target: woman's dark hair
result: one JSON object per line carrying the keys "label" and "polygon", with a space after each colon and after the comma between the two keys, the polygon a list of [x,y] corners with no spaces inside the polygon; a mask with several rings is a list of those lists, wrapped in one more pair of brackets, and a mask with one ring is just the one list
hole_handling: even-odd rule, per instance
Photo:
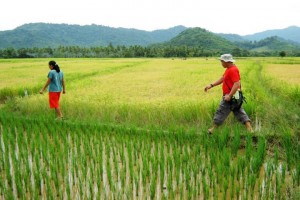
{"label": "woman's dark hair", "polygon": [[56,70],[57,73],[61,72],[60,71],[60,69],[58,65],[55,61],[49,61],[49,65],[54,67],[52,68],[55,70]]}

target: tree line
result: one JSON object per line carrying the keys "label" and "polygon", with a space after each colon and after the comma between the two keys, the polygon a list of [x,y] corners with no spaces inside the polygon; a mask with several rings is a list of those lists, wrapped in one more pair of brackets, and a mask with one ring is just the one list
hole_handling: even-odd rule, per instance
{"label": "tree line", "polygon": [[237,48],[230,50],[226,52],[222,52],[217,50],[209,50],[202,47],[174,46],[151,46],[145,47],[137,45],[131,46],[115,46],[111,45],[106,46],[92,47],[68,46],[60,46],[56,48],[47,47],[45,48],[21,48],[17,49],[10,47],[11,48],[0,49],[0,58],[51,58],[49,57],[58,58],[119,58],[156,57],[179,57],[183,58],[192,57],[207,57],[218,56],[223,53],[231,53],[235,56],[239,57],[272,56],[282,56],[284,52],[284,55],[291,56],[300,56],[300,52],[294,52],[289,54],[283,51],[276,51],[256,52],[250,51],[243,49]]}

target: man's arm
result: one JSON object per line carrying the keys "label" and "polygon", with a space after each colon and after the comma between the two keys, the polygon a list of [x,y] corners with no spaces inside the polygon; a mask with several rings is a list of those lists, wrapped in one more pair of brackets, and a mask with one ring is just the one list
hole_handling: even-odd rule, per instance
{"label": "man's arm", "polygon": [[229,94],[227,94],[224,96],[224,100],[226,101],[230,101],[232,97],[236,92],[240,86],[240,81],[236,81],[238,82],[235,82]]}
{"label": "man's arm", "polygon": [[205,87],[204,91],[206,92],[213,87],[221,84],[222,82],[223,84],[223,79],[225,78],[222,77],[216,81]]}

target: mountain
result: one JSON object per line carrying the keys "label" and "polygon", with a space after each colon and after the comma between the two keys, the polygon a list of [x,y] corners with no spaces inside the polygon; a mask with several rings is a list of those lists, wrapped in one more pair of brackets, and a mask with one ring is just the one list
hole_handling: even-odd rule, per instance
{"label": "mountain", "polygon": [[300,27],[294,26],[290,26],[290,27],[283,29],[279,29],[269,30],[253,34],[249,35],[243,36],[244,39],[254,41],[258,41],[264,39],[268,37],[277,36],[283,38],[283,39],[292,41],[296,42],[300,44]]}
{"label": "mountain", "polygon": [[130,46],[136,45],[143,46],[147,46],[151,45],[158,46],[175,46],[193,47],[203,49],[200,51],[227,52],[231,52],[234,50],[263,51],[299,51],[300,37],[300,27],[292,26],[285,29],[271,30],[258,33],[252,35],[242,36],[235,34],[221,34],[211,32],[201,28],[189,28],[182,26],[177,26],[167,29],[151,31],[146,31],[134,29],[116,28],[98,25],[87,25],[83,26],[77,25],[40,23],[29,23],[8,31],[0,31],[0,50],[10,47],[17,48],[35,48],[33,47],[44,48],[48,47],[55,48],[61,46],[78,46],[82,47],[105,46],[111,45],[115,46],[119,45]]}
{"label": "mountain", "polygon": [[163,45],[178,46],[200,47],[207,51],[230,51],[235,48],[237,48],[238,47],[231,42],[216,34],[201,28],[189,28],[182,32],[177,36],[170,40],[170,41],[163,43]]}
{"label": "mountain", "polygon": [[262,52],[281,51],[291,52],[300,50],[300,45],[290,41],[284,39],[277,36],[268,37],[263,39],[259,41],[249,41],[245,39],[241,36],[233,34],[216,34],[200,28],[189,28],[184,31],[174,38],[167,42],[163,43],[165,45],[174,46],[178,46],[201,47],[204,51],[225,52],[232,52],[238,49],[242,49],[250,51]]}
{"label": "mountain", "polygon": [[248,41],[248,40],[244,38],[244,37],[237,34],[229,34],[220,33],[216,34],[232,42],[244,42]]}
{"label": "mountain", "polygon": [[45,47],[72,46],[80,46],[84,47],[97,46],[108,46],[109,44],[116,45],[123,45],[127,46],[136,45],[146,46],[153,43],[158,43],[167,41],[174,37],[187,28],[183,26],[178,26],[164,30],[146,31],[134,29],[118,28],[114,28],[98,25],[87,25],[83,26],[77,25],[57,24],[37,23],[31,23],[20,26],[13,30],[5,31],[0,31],[0,49],[9,47],[20,48]]}
{"label": "mountain", "polygon": [[300,27],[293,26],[285,29],[275,30],[270,30],[258,33],[252,35],[242,36],[235,34],[227,34],[219,33],[218,35],[228,40],[240,48],[248,50],[260,52],[267,51],[282,51],[291,52],[300,50],[300,43],[297,42],[297,40],[300,40]]}
{"label": "mountain", "polygon": [[277,36],[272,36],[251,44],[252,49],[250,50],[259,52],[264,51],[283,51],[290,52],[298,50],[300,50],[300,45],[295,45],[292,43],[288,41]]}

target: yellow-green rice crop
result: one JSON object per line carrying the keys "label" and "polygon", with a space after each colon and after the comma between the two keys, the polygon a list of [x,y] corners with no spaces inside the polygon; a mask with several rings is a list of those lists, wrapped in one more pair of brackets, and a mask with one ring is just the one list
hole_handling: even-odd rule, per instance
{"label": "yellow-green rice crop", "polygon": [[[140,127],[160,127],[166,129],[170,127],[199,128],[209,125],[222,94],[221,87],[217,87],[207,93],[203,92],[204,87],[222,76],[224,70],[219,61],[213,58],[209,59],[198,58],[185,60],[181,59],[60,59],[56,60],[65,74],[67,89],[67,94],[61,96],[61,107],[65,117],[70,120],[91,121],[95,122],[132,125]],[[21,59],[17,60],[1,60],[1,74],[0,97],[5,100],[5,95],[23,96],[26,89],[29,94],[28,98],[18,98],[8,103],[9,109],[26,116],[54,118],[54,114],[49,114],[47,95],[41,95],[37,93],[45,83],[48,70],[48,59]],[[267,124],[271,119],[264,119],[265,112],[272,112],[272,110],[264,111],[266,104],[273,106],[268,103],[272,94],[264,91],[276,86],[276,71],[274,67],[273,73],[269,73],[271,67],[283,64],[273,64],[283,60],[279,58],[251,58],[245,59],[239,58],[237,62],[241,75],[243,89],[248,101],[244,106],[246,110],[252,119],[267,120]],[[290,65],[285,61],[281,78],[287,77],[295,83],[299,82],[297,59],[293,58]],[[274,75],[273,81],[266,78]],[[292,91],[296,99],[297,94]]]}
{"label": "yellow-green rice crop", "polygon": [[[243,106],[251,118],[256,131],[252,134],[246,134],[243,127],[231,117],[210,137],[206,133],[222,94],[221,87],[215,87],[207,93],[203,91],[205,86],[216,80],[223,74],[224,70],[217,59],[194,58],[185,60],[179,59],[60,59],[56,60],[65,74],[67,93],[61,96],[61,107],[66,120],[54,121],[55,116],[48,107],[48,96],[37,93],[45,83],[47,78],[49,59],[30,59],[0,60],[0,199],[238,199],[270,199],[299,198],[300,184],[300,151],[299,138],[300,130],[299,115],[300,111],[299,76],[294,75],[298,73],[300,58],[238,58],[237,62],[242,78],[242,88],[249,102]],[[280,82],[276,73],[278,67],[284,66]],[[288,81],[294,79],[292,86]]]}
{"label": "yellow-green rice crop", "polygon": [[[219,77],[222,73],[222,68],[216,59],[207,60],[201,59],[183,60],[173,59],[79,59],[63,59],[57,61],[64,73],[67,86],[67,94],[62,96],[61,106],[66,118],[70,119],[91,120],[96,120],[102,122],[125,123],[129,123],[140,126],[144,124],[159,125],[182,124],[192,122],[198,125],[203,119],[197,117],[199,109],[203,111],[207,118],[211,115],[210,110],[206,111],[206,107],[212,102],[218,101],[220,97],[220,89],[212,91],[208,94],[203,92],[204,86]],[[13,83],[1,87],[21,88],[27,89],[42,87],[46,80],[46,76],[49,70],[47,64],[48,60],[40,60],[36,61],[34,66],[23,69],[23,61],[14,60],[10,66],[20,69],[20,72],[15,72],[16,79],[13,79]],[[47,115],[48,111],[47,95],[42,96],[37,94],[38,90],[30,94],[29,98],[21,98],[16,102],[19,111],[23,114],[28,115]],[[3,75],[3,79],[8,79],[13,74]],[[28,80],[28,76],[34,76],[36,81]],[[39,66],[35,66],[38,61]]]}

